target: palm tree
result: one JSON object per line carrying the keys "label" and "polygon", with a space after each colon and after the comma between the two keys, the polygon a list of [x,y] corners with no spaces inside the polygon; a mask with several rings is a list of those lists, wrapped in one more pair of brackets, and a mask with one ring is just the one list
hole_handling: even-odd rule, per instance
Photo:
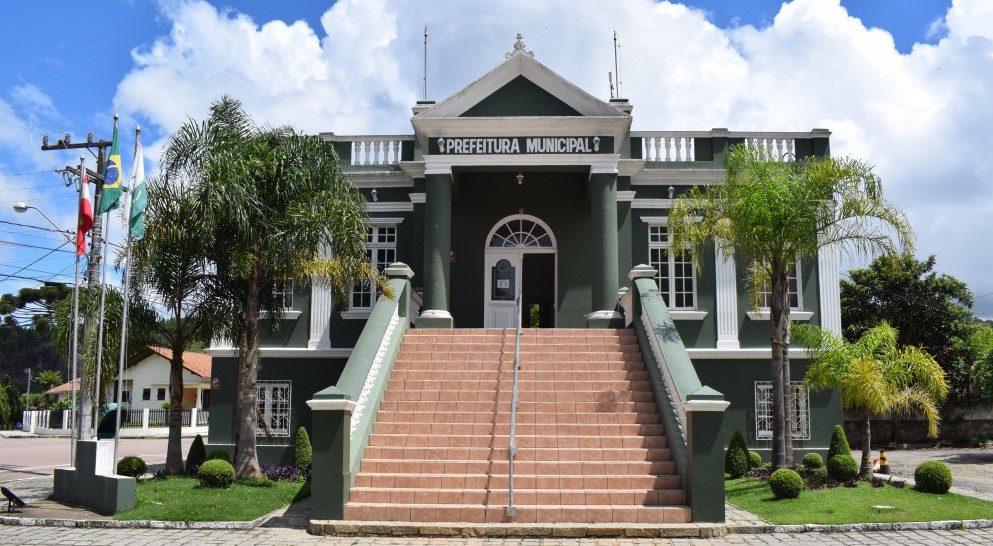
{"label": "palm tree", "polygon": [[157,321],[154,330],[171,350],[169,385],[168,434],[166,471],[177,475],[185,471],[181,442],[182,425],[183,375],[184,352],[193,342],[209,335],[213,326],[224,316],[229,316],[224,303],[216,298],[216,293],[211,290],[213,279],[208,260],[203,253],[204,237],[198,230],[186,229],[186,222],[194,213],[191,187],[181,181],[170,184],[162,177],[152,177],[147,182],[146,230],[143,239],[134,241],[132,251],[132,272],[136,287],[153,293],[167,319]]}
{"label": "palm tree", "polygon": [[191,119],[172,135],[162,157],[164,185],[187,184],[191,207],[182,227],[200,234],[203,253],[214,273],[213,288],[229,316],[219,333],[234,341],[238,350],[238,389],[235,432],[235,468],[239,477],[259,476],[256,448],[257,413],[256,386],[261,319],[281,317],[282,304],[273,298],[273,287],[287,279],[326,283],[338,305],[346,306],[350,289],[358,279],[374,279],[389,293],[385,280],[366,262],[366,217],[365,200],[343,175],[333,148],[319,137],[298,135],[293,129],[258,126],[235,100],[226,96],[212,104],[209,118],[199,123]]}
{"label": "palm tree", "polygon": [[769,293],[773,411],[773,435],[772,460],[774,468],[785,468],[791,463],[792,442],[787,440],[787,389],[790,383],[789,349],[790,337],[790,308],[788,294],[788,274],[799,261],[816,257],[821,247],[833,247],[860,255],[878,253],[894,255],[900,247],[910,249],[913,244],[913,233],[904,214],[883,198],[880,180],[864,162],[845,158],[807,158],[796,161],[782,161],[761,148],[737,144],[729,149],[725,159],[726,176],[722,182],[701,188],[695,187],[675,200],[669,215],[668,226],[671,243],[675,248],[696,247],[692,260],[699,266],[702,253],[712,244],[728,255],[735,253],[751,261],[752,265],[748,270],[748,287],[754,303],[764,291]]}
{"label": "palm tree", "polygon": [[[36,376],[35,380],[38,384],[42,393],[47,391],[62,384],[63,380],[60,372],[56,370],[43,370]],[[50,403],[50,396],[42,398],[45,402],[46,406]]]}
{"label": "palm tree", "polygon": [[939,417],[938,403],[944,400],[949,390],[943,369],[932,356],[919,347],[898,345],[898,330],[884,322],[868,330],[854,343],[848,342],[839,336],[820,328],[807,325],[797,326],[796,341],[810,348],[813,359],[804,381],[812,389],[836,388],[841,392],[845,408],[864,410],[861,466],[860,475],[867,477],[873,472],[870,451],[870,419],[871,415],[919,413],[928,421],[928,436],[933,439],[937,436]]}

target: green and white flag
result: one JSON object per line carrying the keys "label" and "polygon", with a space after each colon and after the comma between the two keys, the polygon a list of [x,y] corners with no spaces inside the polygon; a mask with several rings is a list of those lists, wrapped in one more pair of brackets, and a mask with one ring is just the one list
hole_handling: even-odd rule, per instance
{"label": "green and white flag", "polygon": [[129,230],[136,241],[142,239],[144,234],[144,213],[147,203],[147,199],[142,148],[139,127],[136,131],[136,144],[134,161],[129,181]]}

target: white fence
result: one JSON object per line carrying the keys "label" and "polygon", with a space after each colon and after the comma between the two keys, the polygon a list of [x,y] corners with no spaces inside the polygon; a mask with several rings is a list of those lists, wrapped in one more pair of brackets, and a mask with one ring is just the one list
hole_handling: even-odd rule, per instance
{"label": "white fence", "polygon": [[[71,427],[70,410],[31,410],[23,412],[22,430],[33,434],[46,435],[68,435]],[[168,429],[166,421],[167,410],[151,409],[133,409],[128,412],[128,422],[122,425],[121,432],[122,436],[168,435]],[[181,418],[183,433],[206,433],[209,417],[209,410],[192,408],[182,410]]]}

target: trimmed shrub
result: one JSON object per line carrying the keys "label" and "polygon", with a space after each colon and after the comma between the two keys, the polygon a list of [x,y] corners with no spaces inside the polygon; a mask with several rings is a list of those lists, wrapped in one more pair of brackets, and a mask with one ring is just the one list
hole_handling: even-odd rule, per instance
{"label": "trimmed shrub", "polygon": [[206,452],[204,443],[201,435],[197,434],[189,449],[185,464],[185,469],[188,474],[194,474],[198,469],[206,460]]}
{"label": "trimmed shrub", "polygon": [[226,450],[222,449],[215,449],[208,454],[206,458],[207,461],[214,460],[221,460],[231,464],[233,463],[231,456]]}
{"label": "trimmed shrub", "polygon": [[738,478],[744,475],[749,469],[749,464],[748,451],[744,439],[739,431],[735,431],[729,443],[725,456],[725,472],[733,478]]}
{"label": "trimmed shrub", "polygon": [[757,452],[753,451],[748,451],[748,454],[750,469],[755,469],[761,467],[763,463],[761,455]]}
{"label": "trimmed shrub", "polygon": [[197,476],[200,484],[205,487],[220,488],[227,488],[234,482],[235,474],[233,466],[229,463],[221,459],[209,459],[201,465],[197,473]]}
{"label": "trimmed shrub", "polygon": [[297,432],[294,441],[294,466],[301,468],[311,468],[312,450],[311,443],[307,432],[305,428],[301,426]]}
{"label": "trimmed shrub", "polygon": [[769,479],[769,484],[774,496],[778,499],[790,499],[798,497],[804,486],[803,480],[798,473],[790,469],[780,469],[772,473]]}
{"label": "trimmed shrub", "polygon": [[827,467],[827,471],[829,476],[834,479],[841,482],[847,482],[853,480],[858,476],[859,470],[859,463],[849,454],[836,455],[828,460]]}
{"label": "trimmed shrub", "polygon": [[915,469],[914,477],[917,489],[923,492],[942,494],[948,492],[952,484],[952,476],[950,470],[947,465],[938,461],[929,460],[922,463]]}
{"label": "trimmed shrub", "polygon": [[809,469],[817,469],[823,467],[823,461],[821,456],[817,453],[808,453],[803,457],[802,461],[804,466]]}
{"label": "trimmed shrub", "polygon": [[827,460],[830,461],[835,456],[841,454],[851,456],[851,449],[843,428],[841,425],[835,425],[831,438],[829,450],[827,456]]}
{"label": "trimmed shrub", "polygon": [[117,474],[136,478],[146,473],[147,469],[147,465],[142,458],[135,456],[126,456],[119,461],[117,467]]}

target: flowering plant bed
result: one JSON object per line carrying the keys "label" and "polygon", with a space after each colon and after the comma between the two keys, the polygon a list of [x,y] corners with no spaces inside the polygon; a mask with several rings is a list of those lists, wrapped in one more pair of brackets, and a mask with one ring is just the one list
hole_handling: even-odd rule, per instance
{"label": "flowering plant bed", "polygon": [[824,472],[800,470],[806,486],[798,498],[776,500],[769,488],[767,470],[751,471],[740,479],[726,480],[726,500],[733,505],[753,513],[776,525],[818,524],[885,523],[954,520],[987,519],[993,514],[993,503],[952,493],[940,495],[919,492],[898,479],[889,481],[880,479],[839,482],[830,479]]}

